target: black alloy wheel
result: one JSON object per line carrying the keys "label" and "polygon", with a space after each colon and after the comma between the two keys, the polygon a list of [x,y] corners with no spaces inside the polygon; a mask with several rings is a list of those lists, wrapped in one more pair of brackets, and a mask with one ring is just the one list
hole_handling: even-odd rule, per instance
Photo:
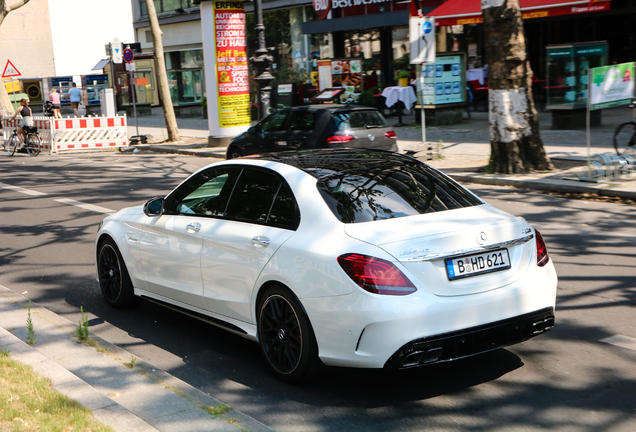
{"label": "black alloy wheel", "polygon": [[258,336],[262,352],[270,368],[279,379],[290,382],[298,382],[305,381],[315,376],[324,366],[318,357],[318,350],[314,334],[309,321],[298,301],[288,290],[282,287],[276,286],[268,289],[263,297],[258,310]]}
{"label": "black alloy wheel", "polygon": [[110,238],[100,244],[97,261],[99,285],[106,303],[115,308],[121,308],[130,306],[136,303],[137,298],[134,295],[133,287],[125,264],[117,247]]}

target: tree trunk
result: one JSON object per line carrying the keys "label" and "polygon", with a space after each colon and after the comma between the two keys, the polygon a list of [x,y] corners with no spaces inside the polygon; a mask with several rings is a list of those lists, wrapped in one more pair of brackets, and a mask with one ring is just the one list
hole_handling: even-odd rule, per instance
{"label": "tree trunk", "polygon": [[172,101],[167,76],[162,39],[162,32],[159,25],[155,7],[153,1],[147,1],[146,4],[154,45],[154,53],[156,62],[156,66],[158,70],[158,85],[161,98],[166,126],[168,134],[168,141],[175,142],[180,140],[180,138]]}
{"label": "tree trunk", "polygon": [[[3,80],[0,80],[0,121],[4,115],[8,115],[12,116],[15,112]],[[29,2],[29,0],[21,0],[11,5],[7,5],[7,0],[0,0],[0,27],[6,17],[10,12],[19,8],[23,6]],[[0,67],[4,68],[4,65],[0,65]],[[0,123],[0,129],[1,127],[1,121]]]}
{"label": "tree trunk", "polygon": [[532,71],[527,57],[523,24],[518,0],[481,0],[485,34],[486,56],[488,64],[491,153],[489,172],[504,173],[520,173],[535,170],[549,170],[553,168],[551,162],[544,149],[539,131],[538,120],[532,94]]}

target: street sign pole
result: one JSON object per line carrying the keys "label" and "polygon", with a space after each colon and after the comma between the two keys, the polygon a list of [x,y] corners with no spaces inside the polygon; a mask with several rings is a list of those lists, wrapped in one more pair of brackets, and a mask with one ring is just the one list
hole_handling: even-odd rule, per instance
{"label": "street sign pole", "polygon": [[126,67],[130,74],[130,79],[129,79],[131,91],[131,97],[136,126],[136,138],[140,139],[137,114],[136,109],[136,87],[135,87],[133,71],[135,70],[135,66],[133,62],[134,58],[134,54],[129,45],[123,51],[123,58],[126,62]]}
{"label": "street sign pole", "polygon": [[410,64],[420,64],[420,94],[421,102],[420,106],[421,112],[422,140],[423,145],[427,146],[424,101],[424,73],[423,68],[425,63],[434,63],[436,54],[435,37],[435,19],[427,17],[411,17],[409,24],[410,58]]}
{"label": "street sign pole", "polygon": [[16,101],[15,88],[14,77],[11,77],[12,92],[13,98],[14,111],[17,110],[17,105]]}

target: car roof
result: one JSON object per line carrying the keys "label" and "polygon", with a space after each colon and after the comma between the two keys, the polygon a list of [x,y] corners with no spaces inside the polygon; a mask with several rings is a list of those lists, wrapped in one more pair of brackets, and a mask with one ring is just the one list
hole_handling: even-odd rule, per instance
{"label": "car roof", "polygon": [[424,165],[420,161],[411,157],[388,151],[379,150],[349,149],[320,149],[295,152],[286,152],[270,153],[262,155],[249,156],[241,159],[252,159],[270,161],[281,163],[295,167],[309,174],[318,179],[325,177],[354,171],[376,169],[383,170],[405,165]]}
{"label": "car roof", "polygon": [[301,106],[291,107],[291,110],[303,110],[320,111],[322,110],[334,112],[343,111],[367,111],[371,110],[374,111],[378,111],[376,108],[372,107],[358,105],[336,104],[320,105],[322,104],[315,104],[311,105],[305,105]]}

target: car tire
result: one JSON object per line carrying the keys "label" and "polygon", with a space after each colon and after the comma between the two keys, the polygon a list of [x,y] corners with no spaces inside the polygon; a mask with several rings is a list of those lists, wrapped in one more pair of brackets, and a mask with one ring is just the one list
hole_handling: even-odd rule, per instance
{"label": "car tire", "polygon": [[233,159],[238,158],[243,156],[242,152],[241,151],[238,147],[234,146],[233,146],[228,149],[226,156],[226,159]]}
{"label": "car tire", "polygon": [[105,301],[110,306],[116,308],[123,308],[132,306],[138,303],[139,299],[134,294],[133,286],[126,266],[119,250],[113,240],[109,238],[100,243],[98,250],[97,261],[97,268],[99,284]]}
{"label": "car tire", "polygon": [[313,330],[307,315],[297,299],[289,290],[282,286],[277,285],[268,288],[262,297],[258,305],[258,338],[262,353],[270,369],[276,377],[284,381],[294,383],[306,381],[319,375],[326,368],[318,356],[318,348]]}

